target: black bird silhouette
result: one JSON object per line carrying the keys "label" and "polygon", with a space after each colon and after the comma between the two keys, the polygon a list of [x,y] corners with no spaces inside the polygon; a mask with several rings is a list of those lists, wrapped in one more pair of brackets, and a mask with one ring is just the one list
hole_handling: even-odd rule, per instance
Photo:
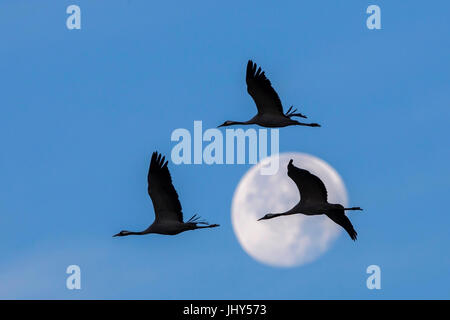
{"label": "black bird silhouette", "polygon": [[235,125],[247,125],[254,124],[266,127],[284,127],[294,125],[298,125],[314,127],[320,127],[320,125],[316,123],[302,123],[296,120],[290,119],[293,117],[298,117],[307,118],[303,114],[297,113],[297,109],[292,110],[294,106],[291,106],[285,114],[283,111],[283,106],[277,93],[273,88],[270,81],[260,67],[257,70],[257,65],[250,60],[248,60],[246,75],[247,91],[253,99],[257,107],[258,111],[257,115],[250,120],[243,122],[227,120],[220,127]]}
{"label": "black bird silhouette", "polygon": [[259,219],[260,220],[272,219],[279,216],[283,216],[301,213],[307,215],[316,215],[325,214],[332,220],[344,228],[353,240],[357,240],[357,234],[348,218],[345,214],[345,210],[363,210],[359,207],[344,208],[341,204],[330,204],[327,200],[327,191],[325,186],[319,178],[306,170],[298,168],[293,165],[293,160],[291,159],[287,167],[288,169],[288,175],[295,183],[300,193],[300,202],[291,209],[283,213],[270,213]]}
{"label": "black bird silhouette", "polygon": [[[209,225],[207,222],[200,220],[200,217],[195,214],[187,222],[183,222],[183,217],[182,208],[176,191],[172,183],[171,175],[167,166],[169,161],[165,161],[165,157],[161,157],[161,154],[154,152],[151,158],[148,174],[148,192],[153,203],[155,215],[155,221],[146,230],[139,232],[133,232],[124,230],[113,236],[143,235],[151,233],[155,233],[169,235],[175,235],[185,231],[197,229],[219,227],[218,223]],[[204,226],[199,226],[200,223]]]}

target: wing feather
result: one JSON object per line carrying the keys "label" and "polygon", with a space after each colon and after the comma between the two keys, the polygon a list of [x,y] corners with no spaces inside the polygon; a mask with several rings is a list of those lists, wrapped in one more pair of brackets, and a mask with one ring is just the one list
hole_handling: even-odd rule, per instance
{"label": "wing feather", "polygon": [[327,202],[327,191],[325,186],[323,182],[316,176],[310,173],[309,171],[295,167],[293,164],[293,160],[290,160],[288,167],[288,175],[295,183],[300,193],[301,203],[322,203]]}
{"label": "wing feather", "polygon": [[283,115],[283,109],[281,101],[277,93],[272,86],[270,81],[265,75],[264,71],[261,70],[261,67],[257,68],[257,66],[252,60],[248,60],[246,75],[247,90],[250,95],[253,99],[256,105],[258,110],[258,114],[279,114]]}
{"label": "wing feather", "polygon": [[153,204],[156,220],[173,220],[183,222],[183,217],[181,204],[179,200],[178,195],[173,185],[170,173],[168,167],[168,161],[155,151],[151,158],[148,174],[148,192]]}
{"label": "wing feather", "polygon": [[346,216],[344,210],[334,210],[336,211],[331,211],[326,214],[327,216],[337,224],[343,227],[347,232],[351,238],[354,242],[357,238],[357,233],[348,217]]}

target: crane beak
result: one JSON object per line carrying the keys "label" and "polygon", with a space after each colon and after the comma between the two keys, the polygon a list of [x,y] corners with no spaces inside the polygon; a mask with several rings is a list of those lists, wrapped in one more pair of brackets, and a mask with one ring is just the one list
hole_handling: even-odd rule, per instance
{"label": "crane beak", "polygon": [[113,237],[116,237],[120,235],[120,233],[113,235]]}
{"label": "crane beak", "polygon": [[264,217],[261,218],[256,221],[258,221],[264,220]]}

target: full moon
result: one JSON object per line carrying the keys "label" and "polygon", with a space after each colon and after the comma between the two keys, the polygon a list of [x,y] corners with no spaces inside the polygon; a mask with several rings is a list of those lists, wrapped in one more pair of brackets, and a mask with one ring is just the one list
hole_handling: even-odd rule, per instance
{"label": "full moon", "polygon": [[266,158],[248,170],[239,183],[235,191],[232,202],[232,222],[235,233],[243,249],[253,258],[262,263],[279,267],[289,267],[302,265],[313,261],[327,250],[340,233],[341,228],[324,215],[314,216],[307,216],[299,214],[260,221],[256,221],[267,213],[279,213],[291,209],[300,199],[300,194],[295,184],[287,175],[287,166],[290,159],[294,160],[293,164],[298,167],[307,170],[321,179],[324,183],[328,192],[328,202],[333,203],[339,203],[347,207],[348,200],[345,186],[337,171],[324,161],[314,156],[303,153],[283,153],[278,155],[279,159],[279,171],[273,175],[261,175],[260,169],[275,159],[277,155]]}

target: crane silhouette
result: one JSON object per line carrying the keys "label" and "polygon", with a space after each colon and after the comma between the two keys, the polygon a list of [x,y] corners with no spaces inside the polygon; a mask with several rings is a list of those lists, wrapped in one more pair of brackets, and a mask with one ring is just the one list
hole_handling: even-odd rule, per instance
{"label": "crane silhouette", "polygon": [[291,118],[296,117],[308,118],[301,113],[297,113],[297,109],[293,109],[292,105],[285,114],[283,111],[283,107],[280,99],[277,93],[273,88],[270,81],[260,67],[257,70],[257,65],[252,60],[248,60],[246,75],[247,91],[253,99],[257,107],[258,112],[256,116],[249,120],[244,122],[226,120],[220,127],[235,125],[249,125],[254,124],[266,127],[284,127],[293,125],[297,125],[315,127],[320,127],[320,125],[316,123],[303,123]]}
{"label": "crane silhouette", "polygon": [[353,240],[357,240],[357,234],[348,218],[345,214],[345,210],[363,210],[359,207],[344,208],[341,204],[330,204],[327,200],[327,191],[325,185],[318,177],[303,169],[298,168],[293,165],[293,160],[291,159],[287,167],[288,171],[288,175],[295,183],[300,193],[300,199],[299,203],[289,210],[283,213],[269,213],[257,221],[262,220],[271,219],[280,216],[284,216],[301,213],[307,215],[316,215],[325,214],[336,223],[344,228]]}
{"label": "crane silhouette", "polygon": [[168,161],[165,161],[165,157],[161,157],[161,154],[154,152],[151,158],[148,174],[148,192],[153,203],[155,215],[155,222],[142,232],[135,232],[123,230],[113,236],[143,235],[153,233],[168,235],[175,235],[185,231],[197,229],[218,227],[218,224],[210,224],[201,220],[199,216],[195,214],[187,221],[183,223],[183,217],[182,208],[176,191],[173,185],[170,173],[168,167]]}

